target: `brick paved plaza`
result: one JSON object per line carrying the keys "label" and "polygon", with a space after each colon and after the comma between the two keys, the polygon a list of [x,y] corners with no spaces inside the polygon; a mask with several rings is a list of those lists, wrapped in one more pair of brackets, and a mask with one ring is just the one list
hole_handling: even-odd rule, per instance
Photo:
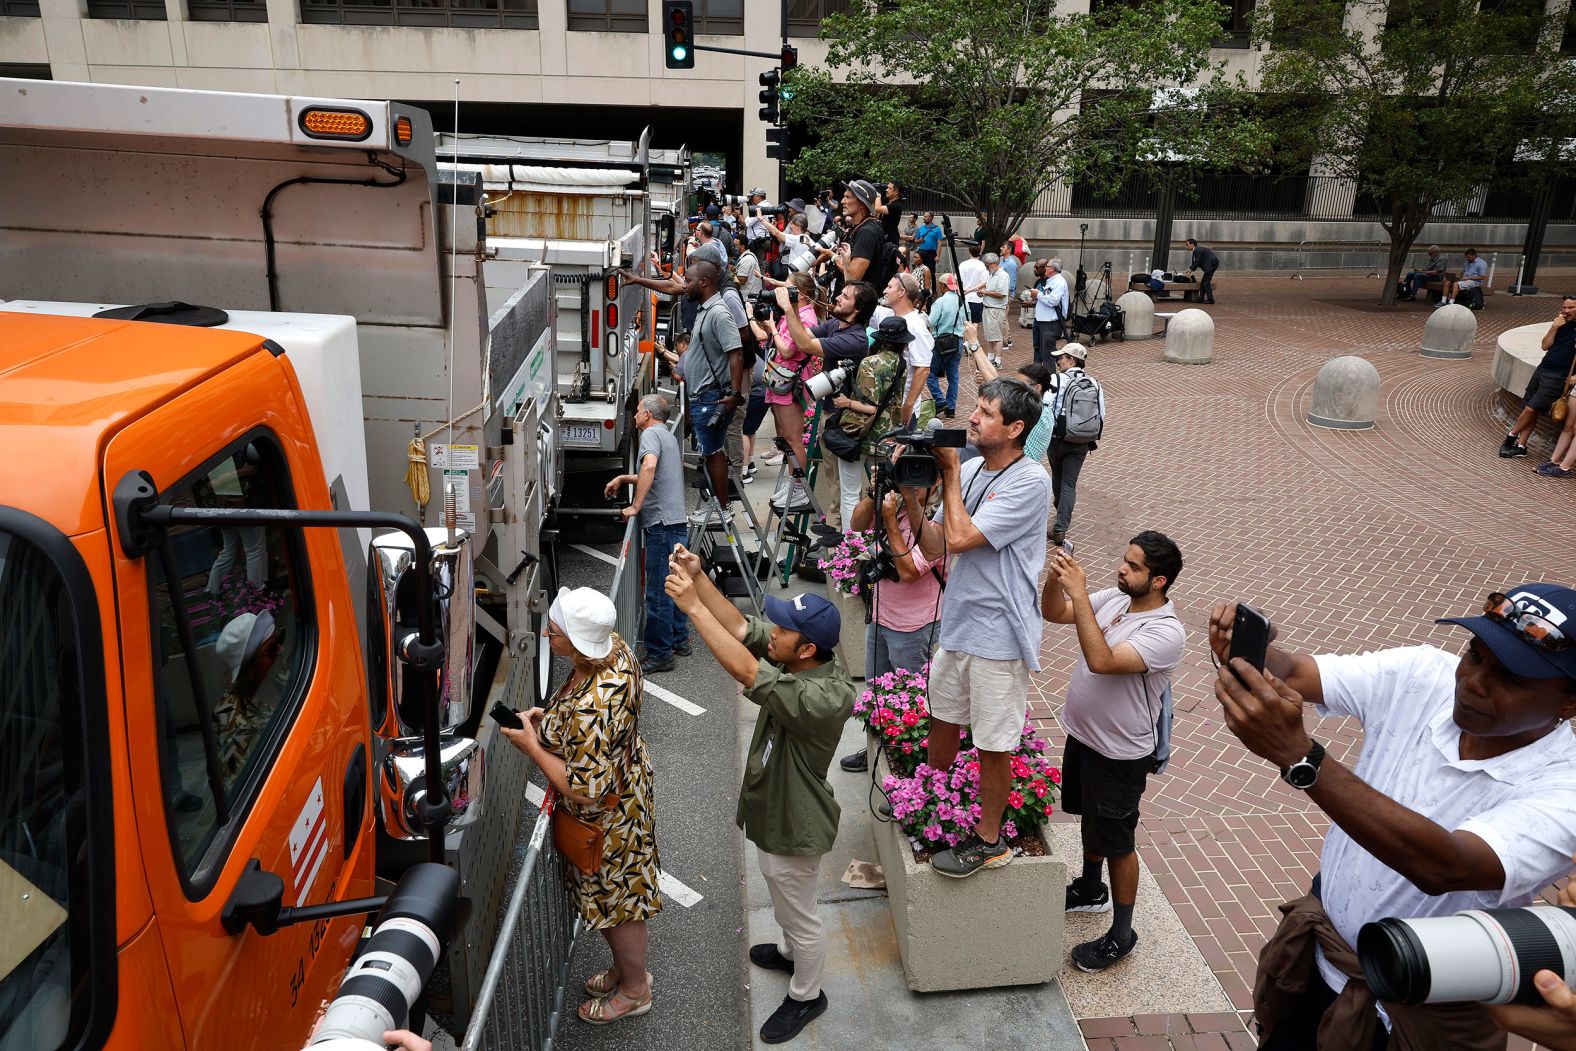
{"label": "brick paved plaza", "polygon": [[[1490,296],[1470,361],[1438,361],[1415,354],[1430,307],[1420,302],[1379,309],[1377,279],[1234,277],[1219,292],[1213,365],[1166,365],[1161,341],[1101,343],[1091,354],[1090,369],[1106,386],[1110,408],[1104,439],[1083,470],[1071,532],[1094,587],[1108,586],[1128,537],[1145,528],[1161,529],[1180,543],[1186,565],[1172,594],[1189,634],[1188,654],[1176,678],[1176,756],[1167,776],[1152,781],[1139,834],[1140,855],[1238,1013],[1080,1018],[1089,1046],[1104,1051],[1252,1047],[1245,1030],[1256,954],[1278,919],[1275,906],[1304,892],[1316,867],[1326,819],[1231,736],[1220,715],[1205,637],[1208,611],[1217,598],[1242,598],[1272,616],[1286,645],[1304,651],[1355,651],[1426,642],[1456,649],[1466,635],[1433,619],[1477,609],[1486,593],[1525,580],[1576,577],[1568,528],[1576,519],[1576,484],[1534,475],[1549,438],[1541,432],[1528,460],[1500,460],[1495,453],[1505,431],[1491,366],[1496,335],[1509,327],[1553,319],[1559,299]],[[1319,431],[1304,424],[1313,378],[1327,359],[1346,354],[1365,355],[1378,369],[1383,383],[1376,429],[1363,432]],[[1046,633],[1033,713],[1060,750],[1062,735],[1055,719],[1077,650],[1075,634],[1052,627]],[[1335,757],[1355,761],[1361,731],[1348,720],[1330,719],[1315,731]],[[1015,327],[1009,366],[1028,357],[1028,332]]]}

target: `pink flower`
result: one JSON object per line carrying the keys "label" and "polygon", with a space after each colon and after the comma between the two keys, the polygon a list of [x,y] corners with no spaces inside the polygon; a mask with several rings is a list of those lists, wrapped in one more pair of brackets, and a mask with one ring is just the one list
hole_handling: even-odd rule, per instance
{"label": "pink flower", "polygon": [[1023,807],[1024,801],[1024,796],[1019,792],[1015,790],[1009,792],[1007,799],[1008,806],[1015,809]]}
{"label": "pink flower", "polygon": [[1057,784],[1061,784],[1061,774],[1059,768],[1053,768],[1050,772],[1049,777],[1052,782]]}
{"label": "pink flower", "polygon": [[1043,799],[1047,793],[1048,789],[1044,781],[1037,779],[1031,784],[1031,791],[1035,794],[1037,798]]}
{"label": "pink flower", "polygon": [[884,731],[887,736],[893,738],[900,736],[901,732],[901,728],[895,725],[888,725]]}
{"label": "pink flower", "polygon": [[905,726],[911,727],[916,726],[920,719],[919,713],[910,709],[902,715],[901,720]]}
{"label": "pink flower", "polygon": [[900,747],[904,755],[912,754],[913,746],[911,742],[904,741]]}

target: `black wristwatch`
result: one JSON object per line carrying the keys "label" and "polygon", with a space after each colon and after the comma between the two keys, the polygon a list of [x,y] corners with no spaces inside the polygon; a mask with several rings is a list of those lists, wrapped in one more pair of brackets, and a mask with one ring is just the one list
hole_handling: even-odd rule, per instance
{"label": "black wristwatch", "polygon": [[1281,776],[1289,785],[1300,790],[1307,791],[1315,785],[1325,750],[1317,741],[1312,741],[1308,754],[1290,766],[1281,770]]}

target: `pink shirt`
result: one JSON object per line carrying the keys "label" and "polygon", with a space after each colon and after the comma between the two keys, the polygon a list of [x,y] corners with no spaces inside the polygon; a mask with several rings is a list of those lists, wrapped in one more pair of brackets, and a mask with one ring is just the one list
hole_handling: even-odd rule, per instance
{"label": "pink shirt", "polygon": [[[898,519],[901,536],[901,550],[912,550],[912,562],[920,575],[913,581],[882,580],[878,586],[874,602],[875,620],[881,626],[895,631],[910,632],[924,628],[940,618],[941,600],[941,587],[932,566],[945,576],[945,568],[926,559],[921,549],[913,540],[913,533],[903,514]],[[892,541],[895,547],[898,538],[893,536]]]}
{"label": "pink shirt", "polygon": [[[805,376],[814,357],[808,354],[785,354],[778,357],[782,364],[797,371],[801,377]],[[820,322],[812,305],[802,303],[799,309],[800,320],[806,328],[812,328]],[[768,405],[779,404],[795,404],[796,394],[781,394],[768,390],[764,398]],[[790,347],[794,346],[786,316],[778,321],[776,332]]]}

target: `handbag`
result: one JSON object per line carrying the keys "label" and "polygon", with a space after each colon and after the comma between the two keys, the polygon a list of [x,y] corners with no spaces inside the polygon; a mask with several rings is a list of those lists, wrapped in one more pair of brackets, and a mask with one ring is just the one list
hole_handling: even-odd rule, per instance
{"label": "handbag", "polygon": [[1576,383],[1576,360],[1573,360],[1572,366],[1568,371],[1560,393],[1550,410],[1550,418],[1556,422],[1562,422],[1567,418],[1569,411],[1569,398]]}
{"label": "handbag", "polygon": [[896,390],[903,385],[904,375],[903,364],[901,360],[893,380],[878,406],[875,414],[865,418],[857,433],[849,431],[843,427],[843,421],[849,410],[841,409],[827,421],[821,434],[821,445],[839,459],[851,463],[857,463],[861,457],[863,440],[870,429],[886,408]]}
{"label": "handbag", "polygon": [[[583,874],[592,875],[601,868],[607,831],[601,821],[591,821],[580,817],[563,805],[563,800],[555,797],[551,815],[552,836],[554,848],[563,859]],[[637,709],[625,743],[625,761],[619,777],[619,784],[621,788],[634,761],[634,744],[638,737],[638,725],[639,713]],[[604,795],[598,803],[603,812],[617,808],[622,798],[621,790],[616,789]]]}

